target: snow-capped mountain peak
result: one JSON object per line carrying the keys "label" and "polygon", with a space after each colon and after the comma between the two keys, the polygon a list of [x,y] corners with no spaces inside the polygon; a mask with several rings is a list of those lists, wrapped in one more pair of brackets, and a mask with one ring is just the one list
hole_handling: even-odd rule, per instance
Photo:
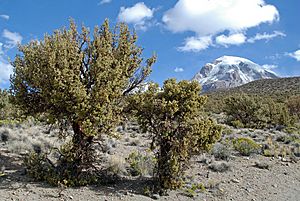
{"label": "snow-capped mountain peak", "polygon": [[210,63],[208,63],[194,76],[193,80],[197,80],[202,85],[203,91],[235,87],[256,80],[260,79],[277,78],[278,76],[273,72],[247,59],[239,57],[231,56],[223,56]]}

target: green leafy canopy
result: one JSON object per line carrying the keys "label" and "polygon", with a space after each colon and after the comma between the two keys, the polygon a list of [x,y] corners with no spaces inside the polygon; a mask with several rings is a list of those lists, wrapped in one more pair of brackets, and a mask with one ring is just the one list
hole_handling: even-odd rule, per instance
{"label": "green leafy canopy", "polygon": [[146,60],[145,65],[143,67],[142,49],[136,45],[137,37],[135,33],[131,34],[128,28],[125,24],[119,24],[111,31],[108,20],[105,21],[101,27],[95,27],[92,35],[87,27],[83,26],[79,32],[74,21],[70,20],[70,28],[66,29],[56,30],[53,35],[45,35],[43,40],[39,41],[32,41],[28,44],[18,47],[21,54],[17,55],[13,64],[14,72],[11,78],[11,90],[17,104],[29,115],[38,115],[42,114],[46,116],[49,123],[57,122],[75,122],[79,124],[81,130],[87,135],[94,135],[106,132],[120,121],[123,104],[123,97],[139,85],[150,74],[152,65],[157,58],[154,56]]}

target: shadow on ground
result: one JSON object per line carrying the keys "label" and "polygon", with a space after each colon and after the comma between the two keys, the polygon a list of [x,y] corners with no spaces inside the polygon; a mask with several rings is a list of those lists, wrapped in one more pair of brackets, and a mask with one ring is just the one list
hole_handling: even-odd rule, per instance
{"label": "shadow on ground", "polygon": [[27,175],[25,170],[22,164],[22,158],[21,156],[4,151],[1,150],[0,155],[0,167],[5,167],[3,173],[0,177],[0,190],[2,189],[8,192],[12,192],[17,190],[30,193],[33,192],[34,194],[34,188],[39,189],[40,188],[45,189],[45,194],[44,192],[43,197],[54,198],[58,198],[62,196],[62,194],[70,189],[71,190],[84,188],[93,191],[98,195],[110,195],[119,196],[131,194],[140,195],[144,195],[146,186],[149,189],[154,189],[155,184],[151,178],[139,177],[136,178],[105,177],[102,180],[106,182],[101,182],[101,184],[88,186],[84,187],[75,187],[69,188],[52,186],[44,182],[39,182],[35,181]]}

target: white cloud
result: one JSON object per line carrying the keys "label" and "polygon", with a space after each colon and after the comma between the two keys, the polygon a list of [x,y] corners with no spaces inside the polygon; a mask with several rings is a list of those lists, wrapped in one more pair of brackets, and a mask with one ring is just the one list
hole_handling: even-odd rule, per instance
{"label": "white cloud", "polygon": [[277,65],[269,64],[265,64],[261,66],[263,67],[263,68],[267,70],[271,70],[277,68],[278,66]]}
{"label": "white cloud", "polygon": [[282,32],[278,31],[275,31],[271,34],[265,33],[261,34],[259,33],[257,34],[253,37],[248,39],[247,42],[252,43],[253,43],[258,40],[267,40],[267,41],[272,39],[276,37],[286,37],[286,34]]}
{"label": "white cloud", "polygon": [[6,53],[8,49],[16,47],[17,44],[21,43],[22,39],[23,39],[21,35],[19,33],[8,31],[10,30],[4,29],[3,34],[2,32],[2,37],[6,39],[4,43],[0,42],[0,86],[4,84],[4,85],[8,83],[9,81],[10,76],[13,72],[13,68],[11,64],[7,61],[7,57]]}
{"label": "white cloud", "polygon": [[113,1],[111,0],[101,0],[99,3],[99,5],[110,3]]}
{"label": "white cloud", "polygon": [[0,42],[0,56],[4,54],[3,47],[3,43]]}
{"label": "white cloud", "polygon": [[182,68],[176,67],[174,70],[174,72],[179,73],[179,72],[183,72],[185,70]]}
{"label": "white cloud", "polygon": [[7,20],[9,20],[10,16],[3,14],[1,16],[0,14],[0,18]]}
{"label": "white cloud", "polygon": [[287,53],[287,55],[291,57],[297,59],[295,60],[300,61],[300,49],[292,53]]}
{"label": "white cloud", "polygon": [[179,51],[188,51],[199,52],[199,51],[207,49],[211,44],[212,46],[212,40],[211,36],[205,36],[203,37],[190,37],[186,38],[184,42],[184,46],[178,48]]}
{"label": "white cloud", "polygon": [[235,33],[237,34],[232,34],[228,36],[222,34],[222,35],[216,37],[216,43],[224,46],[233,45],[238,45],[242,44],[246,42],[246,38],[248,38],[242,33]]}
{"label": "white cloud", "polygon": [[3,37],[7,39],[8,39],[7,44],[8,44],[7,48],[12,48],[16,46],[17,44],[21,43],[22,39],[23,39],[21,35],[19,33],[15,32],[10,32],[9,30],[5,29],[4,30],[2,34]]}
{"label": "white cloud", "polygon": [[4,59],[2,55],[0,55],[0,84],[7,83],[9,80],[10,76],[13,72],[11,64],[10,64]]}
{"label": "white cloud", "polygon": [[8,82],[10,77],[10,74],[13,72],[12,67],[6,59],[3,58],[6,57],[4,50],[3,51],[4,44],[0,42],[0,86],[4,83]]}
{"label": "white cloud", "polygon": [[[266,4],[264,0],[225,0],[178,0],[175,6],[164,13],[162,20],[165,24],[166,28],[175,33],[180,32],[187,32],[189,31],[194,32],[195,36],[185,39],[185,46],[201,46],[198,38],[207,37],[216,38],[216,43],[226,46],[229,45],[238,45],[247,42],[247,39],[245,35],[240,33],[246,33],[247,29],[258,26],[263,23],[272,23],[279,20],[279,13],[276,7],[272,5]],[[217,35],[227,30],[230,34],[229,36],[223,35],[217,36]],[[199,49],[207,49],[206,45]],[[195,48],[190,48],[191,52],[195,50]],[[178,50],[188,49],[182,47]],[[277,36],[280,32],[274,32]]]}
{"label": "white cloud", "polygon": [[262,23],[271,23],[279,19],[279,13],[275,6],[265,4],[264,0],[250,0],[252,1],[239,0],[179,0],[173,9],[171,9],[166,12],[163,17],[163,22],[166,24],[167,28],[174,32],[192,31],[202,36],[219,33],[226,30],[233,31],[238,31],[245,30],[249,28],[257,26]]}
{"label": "white cloud", "polygon": [[147,7],[144,3],[145,2],[139,2],[132,7],[124,8],[126,7],[121,7],[118,16],[119,21],[120,21],[132,24],[136,27],[135,28],[144,30],[148,27],[147,26],[146,22],[152,18],[154,13],[154,9],[151,9]]}

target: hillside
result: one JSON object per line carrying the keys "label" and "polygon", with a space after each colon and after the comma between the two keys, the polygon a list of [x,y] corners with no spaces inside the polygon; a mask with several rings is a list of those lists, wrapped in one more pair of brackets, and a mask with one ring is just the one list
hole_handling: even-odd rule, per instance
{"label": "hillside", "polygon": [[220,90],[211,92],[204,93],[210,95],[225,94],[223,95],[228,94],[241,93],[241,92],[249,94],[266,96],[278,96],[278,95],[287,97],[293,95],[300,95],[300,77],[286,77],[288,78],[266,79],[258,80],[233,88],[224,90]]}
{"label": "hillside", "polygon": [[288,78],[266,79],[258,80],[233,88],[207,92],[202,93],[209,97],[207,105],[207,111],[213,110],[211,111],[217,112],[222,102],[226,97],[237,94],[245,93],[249,95],[259,96],[261,97],[272,98],[276,100],[281,102],[286,101],[289,97],[296,96],[300,96],[300,77],[286,77]]}

